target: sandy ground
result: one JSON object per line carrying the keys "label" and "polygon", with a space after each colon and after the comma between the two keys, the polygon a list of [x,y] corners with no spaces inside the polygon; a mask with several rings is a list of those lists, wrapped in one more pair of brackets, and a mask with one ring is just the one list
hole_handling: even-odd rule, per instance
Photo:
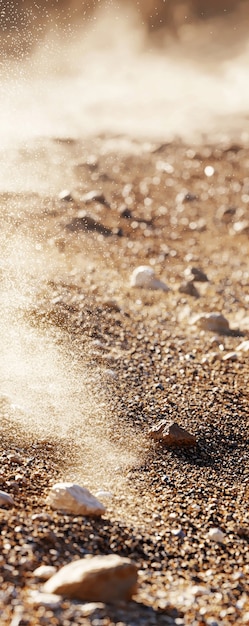
{"label": "sandy ground", "polygon": [[[248,353],[236,350],[243,340],[249,339],[249,284],[248,251],[249,155],[247,146],[230,142],[215,145],[152,141],[104,134],[83,139],[67,138],[36,139],[8,156],[17,175],[17,189],[2,190],[0,215],[2,256],[1,269],[1,489],[14,496],[15,509],[1,509],[1,625],[47,624],[171,624],[220,625],[249,623],[248,579]],[[82,605],[65,600],[52,610],[30,600],[30,591],[43,587],[31,574],[40,563],[61,565],[86,554],[113,553],[129,556],[139,564],[140,588],[132,604],[104,607],[87,616]],[[44,504],[49,485],[67,478],[90,488],[95,494],[100,488],[113,493],[102,521],[64,516],[53,512]],[[196,436],[197,445],[191,450],[170,450],[151,440],[147,433],[162,420],[178,423]],[[171,290],[167,292],[130,287],[130,274],[138,265],[148,265]],[[223,313],[231,328],[223,334],[201,330],[197,316],[215,312]],[[193,278],[192,267],[203,270],[209,281],[194,283],[197,292],[190,296],[182,286]],[[217,526],[225,533],[222,545],[209,540],[208,530]]]}

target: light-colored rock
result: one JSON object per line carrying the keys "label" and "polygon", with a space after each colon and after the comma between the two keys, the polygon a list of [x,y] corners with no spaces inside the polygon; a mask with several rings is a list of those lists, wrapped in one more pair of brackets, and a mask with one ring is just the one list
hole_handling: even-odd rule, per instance
{"label": "light-colored rock", "polygon": [[249,352],[249,340],[246,340],[242,342],[238,345],[240,346],[237,346],[236,351],[243,352]]}
{"label": "light-colored rock", "polygon": [[13,498],[7,493],[3,491],[0,491],[0,507],[3,506],[7,506],[11,507],[15,506],[15,504]]}
{"label": "light-colored rock", "polygon": [[77,604],[77,611],[78,613],[79,611],[82,616],[87,617],[100,616],[100,614],[106,614],[106,606],[104,603],[98,602],[90,602],[83,604],[84,605]]}
{"label": "light-colored rock", "polygon": [[224,361],[236,362],[238,360],[238,356],[237,352],[227,352],[222,358],[223,362]]}
{"label": "light-colored rock", "polygon": [[47,565],[42,565],[38,567],[33,571],[33,576],[40,579],[41,580],[47,580],[57,572],[56,567]]}
{"label": "light-colored rock", "polygon": [[30,590],[29,594],[27,598],[27,601],[35,607],[42,606],[43,606],[52,610],[54,610],[60,607],[62,601],[62,597],[58,595],[50,593],[43,593],[36,590]]}
{"label": "light-colored rock", "polygon": [[180,426],[176,423],[171,424],[168,428],[168,424],[165,420],[157,426],[149,431],[149,436],[155,440],[159,441],[168,447],[191,447],[196,445],[196,437]]}
{"label": "light-colored rock", "polygon": [[44,591],[48,593],[55,593],[70,598],[78,599],[89,602],[113,602],[123,600],[130,600],[135,592],[137,584],[137,566],[130,559],[120,557],[117,555],[109,555],[105,556],[96,556],[91,558],[75,560],[62,568],[51,578],[44,584]]}
{"label": "light-colored rock", "polygon": [[208,532],[207,538],[212,541],[219,543],[223,543],[225,536],[225,534],[218,528],[211,528]]}
{"label": "light-colored rock", "polygon": [[96,494],[96,496],[97,498],[111,500],[113,498],[113,494],[111,492],[104,490],[99,490]]}
{"label": "light-colored rock", "polygon": [[134,287],[149,289],[154,290],[161,290],[167,292],[171,290],[165,283],[160,280],[156,278],[154,270],[148,266],[138,266],[132,273],[130,281],[131,286]]}
{"label": "light-colored rock", "polygon": [[68,514],[91,516],[100,516],[105,513],[105,506],[85,488],[73,483],[56,483],[51,489],[46,499],[46,503],[49,505],[55,510],[61,511]]}
{"label": "light-colored rock", "polygon": [[197,321],[199,327],[204,330],[224,334],[228,334],[230,329],[228,320],[220,313],[212,313],[208,314],[200,315]]}
{"label": "light-colored rock", "polygon": [[59,200],[67,202],[71,202],[73,201],[73,197],[71,193],[68,189],[63,189],[59,194],[58,199],[59,197]]}

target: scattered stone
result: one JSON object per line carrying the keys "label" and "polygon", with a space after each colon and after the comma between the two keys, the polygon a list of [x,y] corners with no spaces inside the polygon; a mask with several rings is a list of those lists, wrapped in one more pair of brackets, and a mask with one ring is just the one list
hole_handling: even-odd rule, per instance
{"label": "scattered stone", "polygon": [[198,298],[200,297],[200,294],[195,286],[193,281],[188,281],[183,283],[182,283],[180,287],[179,288],[179,292],[182,293],[189,295],[193,297]]}
{"label": "scattered stone", "polygon": [[237,346],[236,351],[243,352],[249,352],[249,340],[246,340],[242,342],[238,345],[240,346]]}
{"label": "scattered stone", "polygon": [[110,206],[105,197],[103,193],[95,190],[92,190],[85,194],[81,197],[81,201],[85,203],[85,204],[89,204],[93,202],[97,202],[106,206],[109,208]]}
{"label": "scattered stone", "polygon": [[169,287],[163,282],[155,277],[155,272],[151,267],[145,266],[138,266],[132,273],[130,281],[131,286],[134,287],[150,289],[155,290],[162,290],[166,292],[170,291]]}
{"label": "scattered stone", "polygon": [[56,593],[67,597],[90,602],[113,602],[123,600],[127,601],[131,599],[137,588],[137,566],[129,559],[112,554],[105,556],[97,556],[90,558],[73,561],[62,568],[48,581],[44,584],[44,591],[48,593]]}
{"label": "scattered stone", "polygon": [[157,426],[149,431],[149,436],[155,440],[157,440],[161,442],[165,445],[169,447],[192,447],[196,445],[196,437],[180,426],[176,423],[171,424],[168,428],[168,424],[165,420]]}
{"label": "scattered stone", "polygon": [[219,313],[212,313],[208,314],[202,315],[198,317],[198,324],[201,329],[222,334],[229,334],[230,330],[229,323],[227,319],[223,315]]}
{"label": "scattered stone", "polygon": [[111,492],[103,490],[99,490],[96,494],[97,499],[98,498],[111,500],[113,498],[113,494]]}
{"label": "scattered stone", "polygon": [[48,580],[53,575],[57,572],[56,567],[47,565],[42,565],[38,567],[33,571],[33,576],[42,580]]}
{"label": "scattered stone", "polygon": [[77,515],[94,516],[100,516],[105,513],[105,507],[99,500],[92,495],[88,489],[72,483],[56,483],[52,488],[46,499],[46,503],[54,509],[65,513]]}
{"label": "scattered stone", "polygon": [[100,614],[106,614],[106,606],[104,603],[100,602],[89,602],[82,605],[77,605],[77,610],[81,609],[80,610],[80,614],[85,617],[92,617],[96,616],[100,617]]}
{"label": "scattered stone", "polygon": [[189,192],[187,192],[184,197],[183,200],[184,203],[189,203],[194,201],[198,199],[198,196]]}
{"label": "scattered stone", "polygon": [[9,494],[5,492],[0,490],[0,507],[5,506],[11,507],[15,506],[14,500],[13,499]]}
{"label": "scattered stone", "polygon": [[209,282],[209,280],[207,276],[203,271],[196,267],[192,267],[191,270],[192,275],[194,276],[194,280],[197,282]]}
{"label": "scattered stone", "polygon": [[66,229],[72,232],[85,231],[93,231],[106,236],[109,236],[113,234],[111,229],[110,229],[99,222],[92,216],[88,214],[84,211],[79,211],[77,217],[73,218],[67,225],[66,223]]}
{"label": "scattered stone", "polygon": [[52,522],[52,516],[46,513],[36,513],[31,516],[31,518],[33,521],[46,522]]}
{"label": "scattered stone", "polygon": [[34,607],[43,606],[49,609],[54,610],[59,608],[61,604],[62,600],[62,597],[58,595],[51,593],[46,593],[40,592],[36,590],[31,590],[27,598],[28,602],[34,606]]}
{"label": "scattered stone", "polygon": [[106,309],[111,311],[120,312],[121,312],[121,308],[118,303],[115,300],[109,299],[102,301],[102,306]]}
{"label": "scattered stone", "polygon": [[131,211],[128,207],[124,206],[123,205],[120,209],[120,217],[126,219],[132,219],[133,215]]}
{"label": "scattered stone", "polygon": [[240,234],[242,233],[247,234],[249,231],[249,221],[247,220],[240,220],[233,223],[233,229],[236,234]]}
{"label": "scattered stone", "polygon": [[211,528],[208,532],[208,533],[207,537],[212,541],[219,543],[223,543],[225,536],[225,534],[218,528]]}
{"label": "scattered stone", "polygon": [[221,206],[217,211],[217,215],[216,213],[217,218],[224,222],[225,224],[229,224],[232,220],[233,222],[236,212],[236,208],[234,207],[229,207],[227,208],[223,206]]}
{"label": "scattered stone", "polygon": [[60,192],[58,197],[59,199],[59,200],[67,202],[73,202],[74,200],[74,199],[70,191],[66,189],[65,189]]}
{"label": "scattered stone", "polygon": [[236,362],[238,360],[238,356],[237,352],[227,352],[222,358],[223,361],[227,361]]}

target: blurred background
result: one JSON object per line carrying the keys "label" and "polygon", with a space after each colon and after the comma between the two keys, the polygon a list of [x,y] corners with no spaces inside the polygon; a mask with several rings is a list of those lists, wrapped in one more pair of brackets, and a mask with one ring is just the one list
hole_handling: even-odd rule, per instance
{"label": "blurred background", "polygon": [[75,135],[100,132],[129,133],[138,136],[168,139],[177,135],[189,140],[206,137],[239,136],[240,140],[247,141],[249,96],[248,77],[249,45],[249,0],[121,0],[117,2],[110,0],[36,0],[0,0],[1,76],[0,104],[2,125],[1,129],[4,139],[51,134],[66,134]]}

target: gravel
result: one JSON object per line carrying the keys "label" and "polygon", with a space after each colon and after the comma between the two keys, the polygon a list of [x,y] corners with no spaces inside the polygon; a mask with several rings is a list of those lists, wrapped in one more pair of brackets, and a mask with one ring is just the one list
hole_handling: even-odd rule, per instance
{"label": "gravel", "polygon": [[[63,481],[79,469],[77,435],[72,438],[47,436],[45,424],[43,438],[25,427],[25,416],[14,412],[10,399],[3,395],[0,399],[2,425],[0,489],[13,497],[15,508],[0,508],[1,540],[1,624],[14,626],[90,624],[94,626],[167,624],[204,626],[248,623],[249,605],[248,574],[249,570],[248,545],[249,534],[248,409],[249,362],[247,353],[236,348],[249,337],[248,300],[248,233],[232,227],[239,220],[246,219],[248,208],[242,197],[248,192],[248,149],[242,146],[235,152],[227,145],[194,147],[175,142],[162,147],[158,164],[157,144],[135,154],[104,151],[105,139],[97,137],[88,142],[74,142],[70,148],[50,141],[51,171],[54,155],[65,150],[72,163],[71,179],[62,181],[62,186],[71,190],[72,199],[66,204],[58,200],[60,188],[54,196],[5,195],[1,200],[1,223],[10,236],[27,234],[38,245],[41,259],[52,259],[52,264],[29,273],[33,292],[17,310],[30,328],[49,335],[60,351],[68,356],[86,378],[96,402],[106,401],[105,421],[95,429],[96,447],[104,432],[111,447],[119,446],[121,461],[129,446],[135,455],[113,473],[113,485],[96,485],[93,471],[86,486],[113,493],[102,520],[63,515],[51,510],[44,500],[53,483]],[[130,558],[138,564],[140,585],[133,603],[90,607],[64,598],[50,607],[32,599],[31,592],[41,591],[40,581],[31,573],[41,565],[61,567],[75,558],[113,553]],[[81,205],[79,185],[87,195],[93,188],[106,199],[97,205],[98,195],[93,199],[96,223],[105,224],[112,234],[107,238],[99,232],[69,231],[65,226],[77,217]],[[162,420],[174,422],[195,436],[197,445],[188,449],[168,449],[149,437],[149,430],[158,426]],[[157,277],[171,287],[168,293],[130,287],[130,274],[139,265],[151,266]],[[198,316],[215,312],[224,316],[233,332],[225,335],[201,329],[196,322]],[[198,267],[209,281],[198,282],[199,299],[179,291],[188,267]],[[78,180],[77,159],[85,162],[84,175]],[[93,154],[97,156],[94,171],[86,159]],[[227,220],[221,210],[221,201],[224,209],[235,208]],[[211,540],[215,529],[223,541]],[[230,353],[240,355],[236,358],[221,358]],[[124,213],[124,200],[131,214]]]}

